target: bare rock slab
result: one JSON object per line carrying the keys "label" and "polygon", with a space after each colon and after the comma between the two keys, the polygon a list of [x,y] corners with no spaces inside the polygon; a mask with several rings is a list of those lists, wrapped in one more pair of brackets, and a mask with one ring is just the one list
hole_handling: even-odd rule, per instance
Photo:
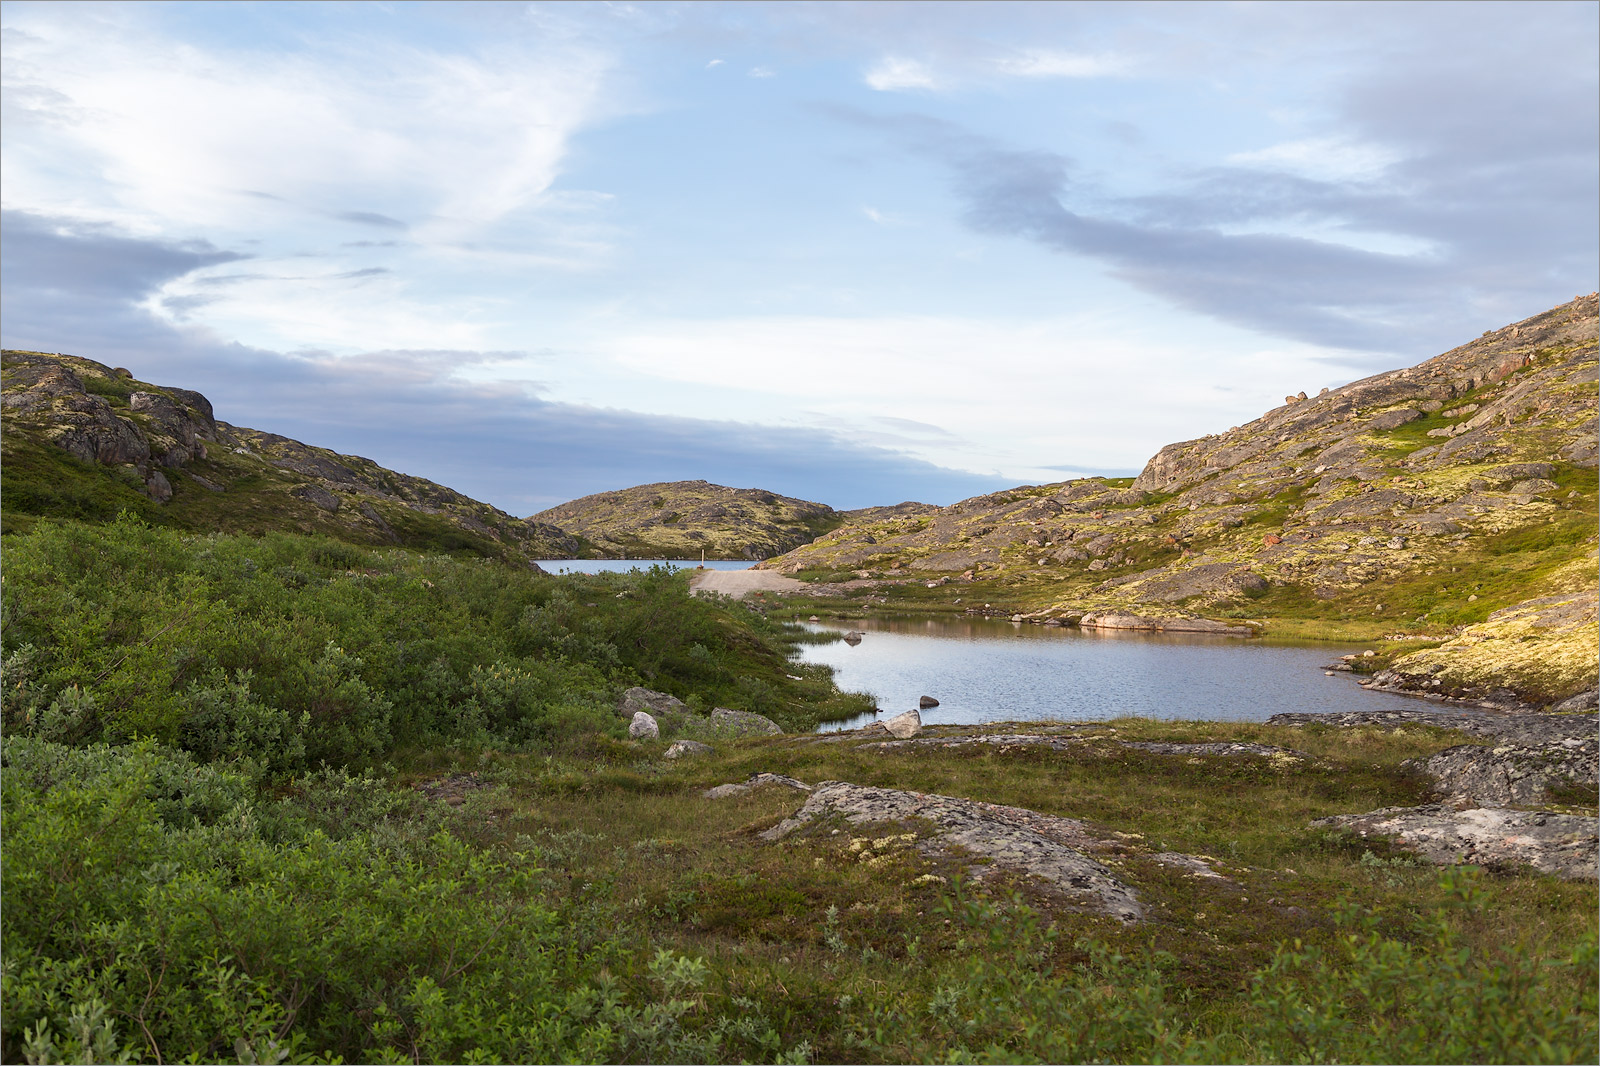
{"label": "bare rock slab", "polygon": [[1594,817],[1485,807],[1458,811],[1440,803],[1416,807],[1387,808],[1363,814],[1335,816],[1312,821],[1311,826],[1349,830],[1363,837],[1386,837],[1416,852],[1421,857],[1438,865],[1473,864],[1492,866],[1531,866],[1540,871],[1576,881],[1597,879],[1597,853],[1600,849],[1600,821]]}
{"label": "bare rock slab", "polygon": [[925,855],[961,855],[988,859],[993,864],[971,866],[970,875],[978,881],[995,868],[1032,876],[1084,901],[1087,908],[1131,923],[1144,914],[1135,892],[1086,852],[1105,843],[1092,836],[1083,823],[1029,810],[940,795],[854,785],[836,780],[818,783],[796,815],[762,834],[766,840],[777,841],[814,821],[838,815],[857,825],[920,819],[934,826],[933,834],[917,845]]}

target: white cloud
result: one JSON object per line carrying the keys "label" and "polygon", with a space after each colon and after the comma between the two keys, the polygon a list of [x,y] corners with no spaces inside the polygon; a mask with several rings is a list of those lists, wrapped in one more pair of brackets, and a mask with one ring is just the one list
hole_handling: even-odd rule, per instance
{"label": "white cloud", "polygon": [[864,74],[866,85],[878,91],[933,90],[940,87],[930,67],[921,61],[898,56],[885,56]]}
{"label": "white cloud", "polygon": [[1129,65],[1125,58],[1108,54],[1086,54],[1050,49],[1028,49],[994,60],[994,69],[1004,75],[1029,78],[1087,78],[1111,76],[1126,72]]}
{"label": "white cloud", "polygon": [[706,69],[711,69],[719,66],[724,65],[725,61],[719,58],[716,58],[709,61],[706,65]]}
{"label": "white cloud", "polygon": [[1402,153],[1386,146],[1334,136],[1284,142],[1257,150],[1230,154],[1225,161],[1236,166],[1284,172],[1316,180],[1335,182],[1370,180],[1381,177],[1386,170],[1404,157]]}
{"label": "white cloud", "polygon": [[752,67],[748,72],[748,77],[761,79],[762,78],[770,78],[776,76],[776,71],[768,67],[762,66]]}
{"label": "white cloud", "polygon": [[[455,233],[492,224],[544,194],[557,174],[569,136],[592,116],[609,61],[597,52],[568,44],[553,50],[498,41],[469,54],[453,54],[389,40],[360,40],[292,54],[209,49],[164,38],[138,22],[138,10],[43,6],[7,12],[28,33],[15,48],[7,35],[7,94],[24,94],[37,121],[7,139],[6,205],[55,214],[89,214],[136,229],[183,227],[254,230],[252,214],[282,212],[282,201],[326,211],[372,211],[413,220],[432,219]],[[241,205],[242,190],[256,190],[280,198]]]}
{"label": "white cloud", "polygon": [[809,410],[813,425],[869,443],[883,443],[883,426],[913,421],[945,430],[950,436],[902,434],[899,449],[930,462],[1032,481],[1062,480],[1059,463],[1090,469],[1137,467],[1166,443],[1250,420],[1278,403],[1290,383],[1300,389],[1328,374],[1317,349],[1295,345],[1251,350],[1137,336],[1122,323],[1086,315],[1019,322],[940,316],[857,318],[786,316],[708,321],[661,321],[600,342],[597,347],[619,367],[619,378],[632,377],[634,393],[618,399],[631,408],[694,415],[725,415],[780,421]]}

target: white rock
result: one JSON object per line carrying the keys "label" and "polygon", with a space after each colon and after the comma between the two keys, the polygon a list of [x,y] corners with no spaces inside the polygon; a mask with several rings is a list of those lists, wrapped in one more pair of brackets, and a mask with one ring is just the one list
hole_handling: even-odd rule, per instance
{"label": "white rock", "polygon": [[922,722],[919,711],[914,709],[900,714],[881,723],[892,735],[901,740],[909,739],[917,735],[922,730]]}
{"label": "white rock", "polygon": [[642,711],[638,711],[633,714],[629,729],[629,736],[634,739],[647,739],[652,740],[659,738],[659,727],[655,718],[649,713]]}

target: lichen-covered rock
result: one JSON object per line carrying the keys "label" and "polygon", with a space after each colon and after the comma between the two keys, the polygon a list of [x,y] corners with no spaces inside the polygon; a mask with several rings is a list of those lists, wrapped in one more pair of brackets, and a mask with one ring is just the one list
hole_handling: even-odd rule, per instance
{"label": "lichen-covered rock", "polygon": [[1600,667],[1600,628],[1597,624],[1598,593],[1593,588],[1536,598],[1492,613],[1485,622],[1469,626],[1444,645],[1403,656],[1373,678],[1373,688],[1500,702],[1495,696],[1502,691],[1513,699],[1542,705],[1575,693],[1594,690]]}
{"label": "lichen-covered rock", "polygon": [[1539,747],[1459,745],[1423,758],[1408,760],[1402,765],[1433,778],[1437,797],[1458,806],[1467,803],[1483,806],[1540,805],[1547,801],[1551,787],[1564,784],[1596,786],[1600,760],[1600,738],[1593,736],[1566,739]]}
{"label": "lichen-covered rock", "polygon": [[1034,877],[1078,899],[1089,909],[1127,921],[1137,920],[1144,912],[1135,892],[1086,852],[1106,846],[1080,822],[1023,809],[933,794],[861,786],[828,780],[817,785],[796,815],[761,835],[767,840],[778,841],[818,820],[840,815],[855,825],[925,821],[933,827],[917,848],[928,855],[988,858],[993,865],[972,865],[968,875],[980,881],[998,869]]}
{"label": "lichen-covered rock", "polygon": [[1440,865],[1473,864],[1502,867],[1528,866],[1567,879],[1595,880],[1600,827],[1595,817],[1484,807],[1460,810],[1440,804],[1387,808],[1363,814],[1344,815],[1314,820],[1311,826],[1346,830],[1364,837],[1386,838],[1399,843],[1429,861]]}
{"label": "lichen-covered rock", "polygon": [[1343,728],[1367,727],[1397,729],[1418,725],[1450,729],[1475,735],[1496,738],[1502,743],[1526,747],[1537,747],[1593,737],[1600,731],[1600,720],[1593,714],[1555,713],[1488,713],[1479,709],[1462,708],[1449,710],[1424,709],[1319,713],[1287,712],[1273,715],[1266,721],[1268,726],[1299,726],[1319,724]]}
{"label": "lichen-covered rock", "polygon": [[686,739],[679,739],[668,745],[663,754],[664,758],[675,760],[686,757],[711,754],[714,749],[709,745],[698,741]]}
{"label": "lichen-covered rock", "polygon": [[660,734],[659,726],[655,718],[646,711],[638,711],[633,714],[629,727],[629,737],[638,740],[653,740],[658,738]]}

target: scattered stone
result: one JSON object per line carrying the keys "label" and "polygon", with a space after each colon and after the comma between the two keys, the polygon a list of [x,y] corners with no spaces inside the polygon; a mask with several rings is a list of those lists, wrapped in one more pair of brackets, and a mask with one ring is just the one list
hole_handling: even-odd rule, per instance
{"label": "scattered stone", "polygon": [[1152,855],[1153,860],[1162,865],[1181,869],[1197,877],[1227,881],[1231,880],[1215,870],[1209,863],[1217,861],[1207,857],[1168,852]]}
{"label": "scattered stone", "polygon": [[881,723],[884,728],[897,739],[904,740],[910,739],[920,733],[922,728],[922,723],[919,711],[914,709],[892,717]]}
{"label": "scattered stone", "polygon": [[1037,877],[1058,889],[1080,898],[1088,909],[1130,922],[1142,917],[1143,910],[1133,890],[1085,852],[1117,846],[1093,837],[1082,822],[1022,809],[933,794],[859,786],[839,781],[826,781],[817,785],[796,815],[761,835],[769,841],[780,840],[816,820],[841,815],[853,824],[900,823],[916,818],[933,824],[932,834],[918,843],[918,851],[927,856],[988,858],[993,865],[971,865],[967,876],[979,882],[998,869]]}
{"label": "scattered stone", "polygon": [[783,775],[764,772],[755,772],[745,782],[718,785],[702,793],[705,798],[718,799],[741,794],[770,785],[777,785],[808,793],[812,791],[812,787],[796,779]]}
{"label": "scattered stone", "polygon": [[930,696],[924,695],[919,698],[919,709],[927,709],[940,706],[940,701]]}
{"label": "scattered stone", "polygon": [[784,731],[770,719],[757,713],[721,708],[714,708],[710,716],[710,723],[712,730],[720,735],[729,735],[735,737],[763,735],[782,735]]}
{"label": "scattered stone", "polygon": [[674,760],[685,757],[710,754],[714,751],[711,746],[698,741],[683,739],[672,742],[663,753],[665,758]]}
{"label": "scattered stone", "polygon": [[855,631],[848,631],[843,636],[843,641],[852,646],[856,646],[860,644],[864,636],[863,632]]}
{"label": "scattered stone", "polygon": [[1595,817],[1484,807],[1458,811],[1446,805],[1436,804],[1413,807],[1393,807],[1362,814],[1336,816],[1312,821],[1311,826],[1348,830],[1361,836],[1390,838],[1438,866],[1466,863],[1501,867],[1527,864],[1540,871],[1569,879],[1595,880],[1600,827]]}
{"label": "scattered stone", "polygon": [[653,740],[659,738],[660,732],[657,721],[652,715],[645,711],[638,711],[633,714],[629,729],[629,738]]}

